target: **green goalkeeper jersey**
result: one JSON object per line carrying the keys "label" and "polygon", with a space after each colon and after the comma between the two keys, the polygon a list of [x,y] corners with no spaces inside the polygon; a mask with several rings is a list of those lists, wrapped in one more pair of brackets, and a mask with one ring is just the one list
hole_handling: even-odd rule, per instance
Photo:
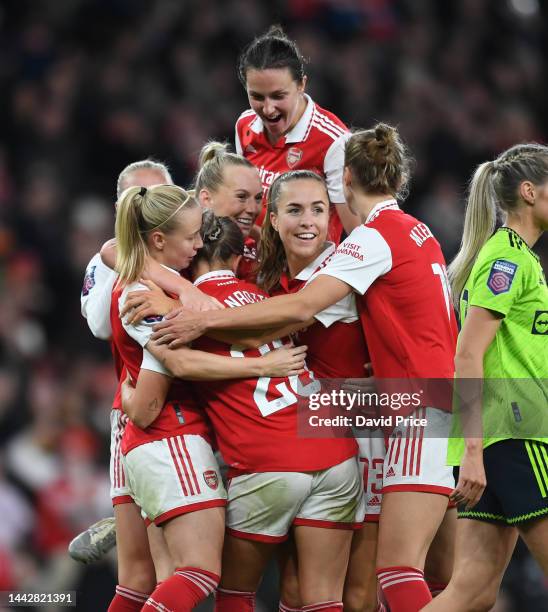
{"label": "green goalkeeper jersey", "polygon": [[[460,318],[463,325],[469,307],[476,306],[496,312],[502,317],[502,322],[484,357],[484,383],[482,412],[484,447],[503,439],[532,439],[548,442],[548,290],[545,277],[538,258],[516,232],[504,226],[498,230],[481,249],[463,290],[460,301]],[[448,465],[459,465],[464,448],[458,412],[458,403],[455,402],[452,437],[449,441]]]}

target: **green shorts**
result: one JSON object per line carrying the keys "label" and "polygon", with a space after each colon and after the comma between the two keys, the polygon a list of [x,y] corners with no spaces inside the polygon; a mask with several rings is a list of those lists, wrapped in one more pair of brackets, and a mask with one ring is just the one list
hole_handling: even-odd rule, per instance
{"label": "green shorts", "polygon": [[[463,506],[458,508],[458,517],[514,526],[533,520],[548,516],[548,444],[531,440],[508,439],[492,444],[485,449],[483,454],[487,485],[478,504],[470,510],[465,510]],[[455,468],[455,477],[458,481],[458,468]]]}

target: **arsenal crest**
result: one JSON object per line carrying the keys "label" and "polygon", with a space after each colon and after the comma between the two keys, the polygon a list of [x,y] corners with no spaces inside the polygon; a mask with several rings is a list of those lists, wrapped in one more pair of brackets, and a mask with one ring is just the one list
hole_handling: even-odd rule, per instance
{"label": "arsenal crest", "polygon": [[288,165],[291,169],[295,167],[301,160],[303,155],[303,151],[296,147],[291,147],[287,153],[286,160]]}
{"label": "arsenal crest", "polygon": [[203,476],[205,483],[213,490],[217,490],[219,482],[217,473],[213,470],[207,470],[203,472]]}

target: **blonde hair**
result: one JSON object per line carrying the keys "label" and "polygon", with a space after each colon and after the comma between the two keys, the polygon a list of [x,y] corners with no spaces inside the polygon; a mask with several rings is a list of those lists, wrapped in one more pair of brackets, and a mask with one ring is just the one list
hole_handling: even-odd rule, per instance
{"label": "blonde hair", "polygon": [[224,170],[229,166],[240,166],[254,168],[253,164],[243,156],[230,152],[228,143],[222,143],[215,141],[209,141],[201,150],[199,157],[199,170],[195,179],[195,191],[198,195],[202,189],[206,189],[212,193],[216,192],[223,184],[224,180]]}
{"label": "blonde hair", "polygon": [[116,270],[119,275],[118,284],[129,284],[139,279],[143,272],[148,251],[146,240],[147,236],[154,230],[159,230],[168,234],[176,228],[180,221],[177,213],[198,206],[196,201],[186,190],[174,185],[157,185],[147,189],[143,187],[130,187],[123,192],[117,203],[117,210],[115,226],[115,234],[117,246],[117,253]]}
{"label": "blonde hair", "polygon": [[537,185],[541,184],[548,179],[548,147],[534,143],[513,146],[493,161],[486,162],[477,167],[470,183],[465,216],[463,235],[459,251],[447,269],[454,300],[457,306],[463,289],[480,250],[494,232],[498,215],[504,218],[520,206],[519,187],[521,182],[528,180]]}
{"label": "blonde hair", "polygon": [[282,174],[273,181],[268,192],[266,213],[261,230],[261,236],[258,256],[259,264],[257,277],[259,286],[268,292],[277,287],[281,277],[287,267],[287,258],[284,247],[279,234],[271,224],[270,213],[278,214],[278,205],[284,185],[294,180],[313,180],[322,184],[327,192],[327,188],[322,177],[310,170],[294,170]]}
{"label": "blonde hair", "polygon": [[367,193],[391,194],[401,200],[407,196],[407,187],[410,177],[411,158],[408,154],[405,146],[401,140],[396,128],[384,123],[378,123],[374,128],[355,132],[348,140],[345,146],[345,158],[344,165],[350,169],[353,178],[361,189]]}
{"label": "blonde hair", "polygon": [[146,159],[131,163],[122,170],[119,175],[117,181],[117,198],[120,198],[124,190],[128,188],[128,177],[136,171],[144,169],[157,171],[163,175],[165,180],[160,181],[165,184],[174,184],[168,167],[164,164],[150,159]]}

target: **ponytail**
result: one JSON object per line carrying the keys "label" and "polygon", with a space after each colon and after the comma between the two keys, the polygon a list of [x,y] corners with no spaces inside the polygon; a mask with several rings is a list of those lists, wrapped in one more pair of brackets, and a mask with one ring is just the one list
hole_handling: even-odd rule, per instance
{"label": "ponytail", "polygon": [[126,189],[120,197],[117,203],[117,211],[115,225],[115,233],[117,248],[116,264],[115,268],[119,275],[118,283],[123,284],[132,282],[138,278],[145,266],[145,262],[148,251],[146,244],[140,231],[140,218],[141,200],[146,197],[146,192],[142,195],[142,188],[137,186]]}
{"label": "ponytail", "polygon": [[477,168],[471,181],[469,191],[465,217],[463,235],[459,252],[448,267],[448,274],[452,289],[453,298],[456,306],[458,307],[460,296],[479,252],[495,230],[497,215],[497,206],[492,181],[494,166],[494,162],[485,162]]}

